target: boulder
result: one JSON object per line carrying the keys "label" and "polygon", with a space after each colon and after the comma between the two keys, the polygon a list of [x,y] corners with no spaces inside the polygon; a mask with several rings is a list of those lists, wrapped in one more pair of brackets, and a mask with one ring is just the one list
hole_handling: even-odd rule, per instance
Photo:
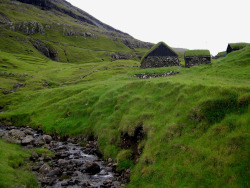
{"label": "boulder", "polygon": [[13,129],[9,132],[10,134],[10,135],[20,138],[21,137],[25,137],[25,133],[24,132],[17,129]]}
{"label": "boulder", "polygon": [[45,173],[49,173],[51,171],[51,167],[46,163],[45,163],[40,167],[39,172],[45,174]]}
{"label": "boulder", "polygon": [[27,136],[23,139],[21,143],[23,144],[21,145],[27,145],[31,143],[31,141],[32,143],[34,139],[33,136],[29,135]]}
{"label": "boulder", "polygon": [[92,175],[96,174],[100,172],[100,167],[97,163],[93,162],[89,162],[86,164],[86,168],[85,171],[90,174]]}
{"label": "boulder", "polygon": [[52,141],[52,137],[49,135],[43,135],[42,137],[44,141],[48,144]]}
{"label": "boulder", "polygon": [[62,170],[61,172],[60,168],[55,168],[54,170],[50,171],[47,175],[47,177],[60,176],[62,175]]}
{"label": "boulder", "polygon": [[34,145],[37,146],[41,146],[45,144],[45,143],[42,136],[40,136],[34,140]]}
{"label": "boulder", "polygon": [[2,139],[7,142],[15,144],[21,144],[21,141],[16,139],[12,137],[7,136],[9,135],[5,135],[1,137],[3,138]]}
{"label": "boulder", "polygon": [[59,159],[58,161],[58,165],[61,167],[67,166],[69,163],[69,161],[64,159]]}

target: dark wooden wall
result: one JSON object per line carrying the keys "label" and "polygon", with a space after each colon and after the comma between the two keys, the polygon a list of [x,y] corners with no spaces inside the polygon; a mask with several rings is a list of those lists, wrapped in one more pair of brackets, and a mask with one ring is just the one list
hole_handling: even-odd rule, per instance
{"label": "dark wooden wall", "polygon": [[166,56],[177,57],[177,54],[172,51],[166,46],[164,44],[160,44],[160,45],[146,56],[146,57],[153,56]]}

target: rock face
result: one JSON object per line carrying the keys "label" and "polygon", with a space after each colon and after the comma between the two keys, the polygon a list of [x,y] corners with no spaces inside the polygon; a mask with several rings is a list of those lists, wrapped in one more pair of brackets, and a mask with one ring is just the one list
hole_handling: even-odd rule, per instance
{"label": "rock face", "polygon": [[[106,29],[106,30],[119,33],[128,37],[132,38],[131,36],[126,33],[120,31],[108,25],[103,23],[87,13],[71,5],[71,4],[64,0],[52,0],[54,1],[46,0],[17,0],[23,3],[26,3],[38,6],[45,10],[50,10],[52,9],[58,11],[67,15],[82,22],[88,23],[88,24],[96,26],[100,28]],[[58,4],[62,5],[63,6],[58,6]]]}
{"label": "rock face", "polygon": [[185,57],[185,67],[189,68],[190,67],[202,64],[210,64],[211,62],[211,57],[201,57],[196,56],[192,57]]}
{"label": "rock face", "polygon": [[146,68],[155,68],[162,67],[177,66],[181,66],[180,61],[177,57],[163,56],[151,56],[144,58],[142,62],[141,63],[141,68],[145,69]]}
{"label": "rock face", "polygon": [[42,24],[38,22],[34,21],[25,21],[22,23],[17,23],[13,25],[11,25],[9,29],[13,31],[20,31],[29,35],[32,35],[36,33],[39,33],[43,35],[45,34],[45,30]]}
{"label": "rock face", "polygon": [[149,49],[154,45],[151,43],[144,42],[137,40],[121,39],[122,42],[127,46],[132,49],[137,48],[145,48]]}
{"label": "rock face", "polygon": [[95,34],[88,32],[74,31],[76,30],[70,29],[65,29],[64,27],[63,31],[63,35],[68,36],[83,36],[85,38],[89,37],[93,37],[96,38],[97,36]]}
{"label": "rock face", "polygon": [[50,45],[43,42],[39,40],[36,40],[32,39],[31,42],[34,47],[44,55],[52,60],[57,61],[58,59],[58,53],[56,49],[55,49]]}

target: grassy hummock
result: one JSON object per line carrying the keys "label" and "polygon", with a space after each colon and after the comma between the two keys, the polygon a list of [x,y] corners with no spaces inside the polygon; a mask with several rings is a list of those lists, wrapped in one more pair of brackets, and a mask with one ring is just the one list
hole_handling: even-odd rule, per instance
{"label": "grassy hummock", "polygon": [[144,55],[141,59],[141,61],[150,53],[156,49],[156,48],[162,44],[166,46],[168,48],[178,56],[177,52],[176,52],[169,46],[165,43],[164,42],[160,42],[156,44],[146,53]]}
{"label": "grassy hummock", "polygon": [[208,50],[188,50],[186,51],[185,52],[185,57],[201,56],[205,56],[206,57],[210,56],[210,51]]}

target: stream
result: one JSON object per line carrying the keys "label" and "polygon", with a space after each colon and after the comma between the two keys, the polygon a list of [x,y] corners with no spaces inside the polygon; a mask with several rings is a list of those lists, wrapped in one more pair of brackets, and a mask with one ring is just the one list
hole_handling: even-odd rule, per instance
{"label": "stream", "polygon": [[96,149],[94,141],[89,141],[86,147],[82,147],[77,143],[73,143],[71,139],[67,139],[66,141],[61,141],[49,135],[43,134],[41,130],[34,130],[29,127],[0,126],[0,136],[4,140],[11,143],[19,144],[28,149],[39,148],[43,147],[48,149],[54,153],[54,156],[50,157],[32,152],[30,160],[33,161],[32,170],[36,174],[40,187],[53,188],[67,187],[72,188],[82,187],[101,188],[111,187],[116,188],[125,187],[126,180],[120,174],[115,171],[117,164],[112,162],[112,158],[107,162],[98,157],[95,153]]}

